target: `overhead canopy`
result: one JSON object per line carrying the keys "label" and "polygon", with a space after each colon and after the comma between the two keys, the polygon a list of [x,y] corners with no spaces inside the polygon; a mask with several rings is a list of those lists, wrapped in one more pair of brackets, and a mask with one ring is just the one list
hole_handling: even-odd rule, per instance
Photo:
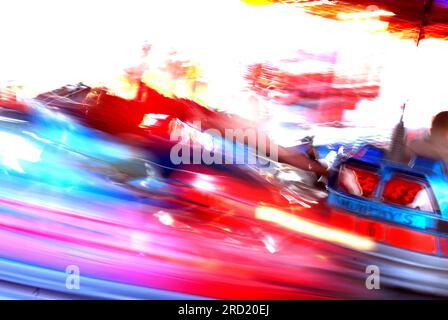
{"label": "overhead canopy", "polygon": [[448,38],[448,0],[347,0],[342,1],[326,0],[241,0],[244,2],[253,5],[259,5],[280,3],[302,7],[310,13],[329,18],[337,19],[341,19],[341,13],[351,14],[355,15],[360,12],[371,11],[375,10],[375,6],[382,10],[393,13],[390,15],[382,15],[381,20],[389,21],[389,31],[402,33],[404,37],[414,38],[418,38],[420,28],[423,20],[425,23],[421,37],[426,38]]}

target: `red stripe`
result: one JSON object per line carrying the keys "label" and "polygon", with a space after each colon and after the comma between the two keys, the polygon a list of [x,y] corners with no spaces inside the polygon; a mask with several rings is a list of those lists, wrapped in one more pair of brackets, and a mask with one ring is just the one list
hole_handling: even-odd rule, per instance
{"label": "red stripe", "polygon": [[[440,240],[442,252],[444,256],[448,256],[448,239],[421,232],[399,227],[386,223],[364,218],[361,218],[349,213],[332,210],[329,216],[329,224],[337,228],[356,233],[363,236],[368,237],[376,241],[412,251],[435,255],[437,252],[437,242]],[[444,243],[445,247],[442,246]]]}

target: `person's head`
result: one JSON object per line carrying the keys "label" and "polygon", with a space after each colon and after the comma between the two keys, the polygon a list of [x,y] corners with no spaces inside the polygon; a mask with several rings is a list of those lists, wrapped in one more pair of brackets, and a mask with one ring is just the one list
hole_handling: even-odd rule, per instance
{"label": "person's head", "polygon": [[430,133],[432,137],[441,138],[448,140],[448,111],[444,111],[439,113],[433,118],[431,127],[430,132]]}

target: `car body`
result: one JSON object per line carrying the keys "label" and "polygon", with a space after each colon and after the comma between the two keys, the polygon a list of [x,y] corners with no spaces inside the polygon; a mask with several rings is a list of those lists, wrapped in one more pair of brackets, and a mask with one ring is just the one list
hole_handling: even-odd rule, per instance
{"label": "car body", "polygon": [[375,242],[375,248],[364,252],[366,255],[364,260],[358,258],[358,262],[363,261],[380,266],[386,283],[434,294],[448,295],[448,283],[443,280],[448,269],[448,180],[446,164],[442,161],[425,158],[417,155],[408,161],[391,161],[388,157],[388,151],[368,144],[350,156],[343,158],[336,162],[329,177],[327,204],[329,208],[325,221],[334,227],[362,236]]}

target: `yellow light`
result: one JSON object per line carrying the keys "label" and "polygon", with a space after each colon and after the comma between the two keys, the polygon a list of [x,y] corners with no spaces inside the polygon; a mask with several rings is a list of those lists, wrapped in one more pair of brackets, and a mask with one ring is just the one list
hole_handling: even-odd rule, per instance
{"label": "yellow light", "polygon": [[323,240],[340,244],[360,250],[372,250],[375,246],[374,242],[368,239],[361,237],[342,231],[319,225],[282,211],[277,209],[266,207],[258,207],[255,214],[257,219],[268,221],[278,224],[288,229]]}
{"label": "yellow light", "polygon": [[267,5],[272,4],[275,2],[271,0],[240,0],[243,2],[250,5],[256,5],[254,6],[263,5]]}

